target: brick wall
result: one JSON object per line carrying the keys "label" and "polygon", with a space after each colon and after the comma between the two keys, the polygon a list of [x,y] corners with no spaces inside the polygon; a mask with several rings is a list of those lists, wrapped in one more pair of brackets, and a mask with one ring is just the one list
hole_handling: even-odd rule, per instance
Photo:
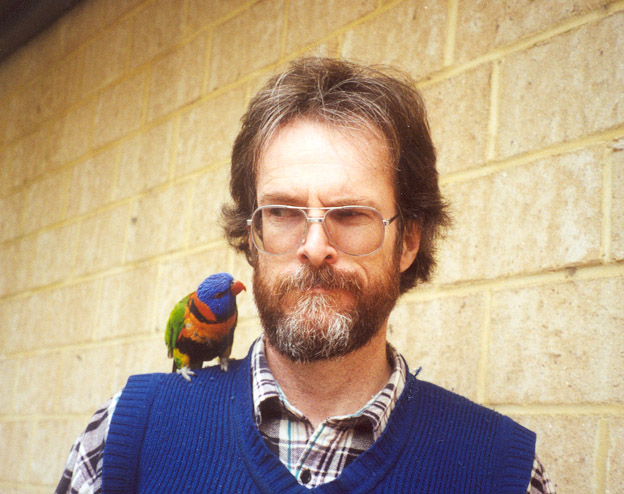
{"label": "brick wall", "polygon": [[[87,0],[0,65],[0,438],[0,491],[12,494],[50,492],[61,474],[69,447],[96,408],[121,387],[130,373],[170,370],[162,335],[171,305],[209,273],[227,269],[251,285],[250,267],[226,247],[215,222],[221,201],[227,200],[227,155],[245,104],[266,77],[295,56],[313,53],[395,64],[411,72],[427,99],[444,191],[452,201],[456,225],[441,247],[439,268],[434,282],[406,295],[391,318],[390,339],[406,354],[411,367],[424,367],[420,375],[510,415],[538,432],[538,452],[560,492],[622,493],[624,482],[624,209],[624,2],[596,0],[518,0],[510,3],[480,0],[361,0],[354,2],[303,0]],[[234,354],[241,357],[259,329],[250,292],[240,296],[241,318]]]}

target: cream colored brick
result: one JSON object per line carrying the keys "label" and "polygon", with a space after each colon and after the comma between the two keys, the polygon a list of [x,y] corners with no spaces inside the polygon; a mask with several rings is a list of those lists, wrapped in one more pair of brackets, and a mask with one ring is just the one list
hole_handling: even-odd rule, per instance
{"label": "cream colored brick", "polygon": [[115,149],[110,149],[78,164],[71,169],[70,196],[68,212],[69,216],[81,214],[105,205],[111,202],[114,188],[116,159],[117,154]]}
{"label": "cream colored brick", "polygon": [[[0,300],[0,328],[4,328],[0,340],[0,358],[8,355],[26,346],[23,341],[24,337],[23,330],[20,326],[20,321],[22,317],[22,311],[24,308],[24,301],[19,299],[10,299],[6,300]],[[6,378],[1,378],[0,385],[6,388],[9,384]],[[10,396],[4,404],[0,403],[0,409],[9,405]],[[3,363],[4,369],[9,368],[8,364]],[[0,394],[1,397],[6,395]]]}
{"label": "cream colored brick", "polygon": [[611,225],[613,238],[612,245],[612,249],[613,257],[619,260],[624,259],[624,138],[613,144],[613,160],[614,164],[613,169],[612,198]]}
{"label": "cream colored brick", "polygon": [[223,238],[223,231],[219,224],[220,214],[223,203],[229,199],[229,179],[230,173],[229,166],[224,165],[217,168],[211,169],[195,179],[195,190],[191,212],[191,229],[189,243],[194,246]]}
{"label": "cream colored brick", "polygon": [[598,418],[590,416],[575,416],[557,415],[551,416],[535,415],[533,416],[513,416],[514,419],[537,434],[537,454],[553,487],[557,493],[598,492],[594,483],[594,476],[595,448],[598,423]]}
{"label": "cream colored brick", "polygon": [[24,306],[20,324],[26,335],[31,335],[30,348],[34,350],[65,345],[74,345],[92,340],[97,315],[96,311],[100,297],[100,281],[96,279],[37,293],[29,297],[23,302]]}
{"label": "cream colored brick", "polygon": [[252,345],[258,337],[260,337],[263,331],[259,322],[260,321],[241,321],[239,318],[239,323],[236,330],[232,352],[230,358],[235,359],[242,359],[246,357]]}
{"label": "cream colored brick", "polygon": [[504,157],[565,141],[621,124],[624,120],[624,66],[620,61],[624,58],[624,13],[619,13],[600,21],[589,24],[557,37],[548,42],[511,56],[503,61],[501,73],[501,90],[497,155]]}
{"label": "cream colored brick", "polygon": [[157,270],[155,266],[145,266],[128,271],[108,276],[102,280],[102,293],[97,311],[97,319],[94,325],[94,339],[102,341],[125,336],[135,336],[155,331],[152,324],[153,305],[157,275]]}
{"label": "cream colored brick", "polygon": [[216,21],[247,3],[247,0],[231,0],[224,2],[221,0],[190,0],[188,4],[188,9],[186,23],[188,29],[195,30],[212,23]]}
{"label": "cream colored brick", "polygon": [[178,147],[176,173],[182,175],[197,169],[228,159],[235,137],[239,130],[239,121],[244,111],[245,101],[244,88],[238,88],[209,100],[183,114],[181,118]]}
{"label": "cream colored brick", "polygon": [[153,193],[141,199],[135,204],[132,214],[132,220],[129,228],[127,260],[134,261],[156,255],[174,251],[184,247],[188,219],[186,219],[189,190],[192,185],[188,182],[184,182]]}
{"label": "cream colored brick", "polygon": [[[401,3],[375,18],[348,31],[345,36],[343,56],[374,63],[390,64],[408,71],[415,77],[421,77],[427,73],[442,67],[447,7],[444,2],[433,0],[410,0]],[[322,1],[315,4],[321,7]]]}
{"label": "cream colored brick", "polygon": [[152,72],[151,88],[148,109],[148,121],[164,114],[179,108],[197,99],[201,95],[206,55],[206,33],[198,36],[174,52],[155,63]]}
{"label": "cream colored brick", "polygon": [[454,218],[454,226],[442,246],[437,281],[452,282],[466,279],[491,278],[560,267],[574,263],[588,262],[600,259],[601,227],[601,189],[602,183],[601,150],[597,148],[554,157],[503,171],[467,182],[447,186],[444,191],[451,204]]}
{"label": "cream colored brick", "polygon": [[324,36],[374,10],[378,3],[374,0],[361,0],[357,2],[342,2],[338,0],[330,0],[323,2],[319,2],[312,0],[296,0],[288,2],[288,26],[286,51],[291,52]]}
{"label": "cream colored brick", "polygon": [[494,294],[491,321],[492,332],[489,360],[489,395],[493,403],[583,403],[622,402],[624,398],[624,335],[621,329],[624,323],[624,308],[619,301],[624,290],[624,277],[593,280],[574,281],[540,287],[503,291]]}
{"label": "cream colored brick", "polygon": [[66,53],[76,50],[78,47],[83,46],[91,39],[112,23],[120,18],[144,0],[125,0],[121,2],[117,0],[83,0],[77,4],[57,22],[63,25],[64,31],[64,48]]}
{"label": "cream colored brick", "polygon": [[[209,275],[217,272],[228,271],[228,250],[224,247],[176,258],[162,263],[159,270],[158,287],[154,298],[156,306],[155,312],[156,316],[155,326],[164,344],[164,337],[166,324],[175,304],[187,295],[197,289],[198,285]],[[248,294],[244,292],[238,298],[244,297]],[[231,273],[236,277],[236,273]]]}
{"label": "cream colored brick", "polygon": [[184,6],[177,0],[157,0],[153,2],[149,2],[134,14],[134,27],[130,57],[130,66],[133,68],[146,62],[155,56],[169,49],[182,39],[184,23]]}
{"label": "cream colored brick", "polygon": [[424,89],[423,94],[428,112],[430,127],[438,158],[437,164],[438,170],[441,174],[457,171],[481,165],[486,159],[487,140],[490,100],[490,83],[491,71],[490,66],[485,65],[477,69],[460,75]]}
{"label": "cream colored brick", "polygon": [[20,138],[34,131],[40,125],[43,120],[39,110],[41,108],[39,95],[40,89],[34,83],[29,85],[26,89],[18,94],[12,96],[7,103],[3,118],[6,122],[6,126],[4,130],[4,136],[6,141],[12,141]]}
{"label": "cream colored brick", "polygon": [[44,118],[52,117],[63,111],[68,107],[79,103],[81,96],[81,78],[84,72],[84,52],[80,51],[71,54],[64,58],[60,63],[56,64],[37,82],[36,89],[39,93],[40,106],[44,109],[42,113]]}
{"label": "cream colored brick", "polygon": [[0,218],[0,242],[14,238],[23,234],[24,230],[21,220],[24,207],[28,204],[24,201],[27,196],[26,192],[22,190],[11,194],[5,197],[0,197],[0,211],[2,211]]}
{"label": "cream colored brick", "polygon": [[35,251],[33,237],[23,237],[18,240],[0,244],[0,266],[2,266],[2,270],[0,270],[0,296],[18,292],[28,287],[30,271],[27,267],[33,258]]}
{"label": "cream colored brick", "polygon": [[282,0],[265,0],[255,4],[247,10],[230,20],[215,28],[209,84],[210,90],[234,81],[251,72],[276,61],[280,55],[281,36],[283,25],[284,5]]}
{"label": "cream colored brick", "polygon": [[422,367],[419,378],[433,382],[474,400],[477,396],[478,370],[480,354],[480,334],[482,330],[484,303],[481,295],[472,295],[465,297],[451,297],[423,302],[404,302],[399,304],[390,315],[388,339],[405,357],[412,371]]}
{"label": "cream colored brick", "polygon": [[131,375],[158,372],[168,373],[172,370],[173,361],[167,357],[167,349],[163,335],[154,333],[149,341],[124,344],[120,350],[123,354],[120,364],[117,382],[115,384],[115,389],[122,389]]}
{"label": "cream colored brick", "polygon": [[27,252],[34,257],[22,256],[28,260],[21,267],[26,273],[26,278],[30,287],[42,286],[65,279],[70,275],[74,261],[77,237],[77,227],[74,223],[39,233],[33,238],[27,238],[28,242],[32,242],[32,246],[27,246]]}
{"label": "cream colored brick", "polygon": [[58,389],[59,400],[57,402],[57,413],[92,413],[104,404],[118,390],[115,386],[120,361],[123,357],[123,346],[102,346],[101,347],[67,351],[64,356],[63,371]]}
{"label": "cream colored brick", "polygon": [[2,437],[4,444],[11,445],[21,445],[21,447],[11,448],[11,454],[2,454],[3,459],[0,463],[0,480],[13,482],[17,481],[24,482],[28,482],[28,466],[26,461],[27,457],[26,452],[30,450],[30,446],[33,438],[33,433],[32,428],[27,421],[0,421],[0,437]]}
{"label": "cream colored brick", "polygon": [[100,213],[83,221],[80,227],[79,244],[75,269],[75,273],[79,275],[100,271],[120,264],[122,260],[126,233],[130,216],[128,204],[114,209]]}
{"label": "cream colored brick", "polygon": [[131,19],[125,19],[118,24],[100,34],[84,48],[84,69],[81,75],[81,82],[80,94],[85,96],[121,77],[126,68],[128,60],[132,26],[133,26]]}
{"label": "cream colored brick", "polygon": [[0,245],[0,264],[2,268],[2,276],[0,276],[0,295],[15,293],[28,288],[46,285],[61,280],[70,274],[73,264],[77,233],[75,225],[68,225],[41,232],[33,236],[23,237],[15,241]]}
{"label": "cream colored brick", "polygon": [[70,449],[73,440],[77,439],[86,425],[77,420],[59,419],[40,420],[35,423],[33,438],[34,447],[29,457],[25,458],[28,469],[28,477],[30,482],[55,486],[61,478]]}
{"label": "cream colored brick", "polygon": [[495,49],[544,30],[550,26],[565,20],[585,13],[605,3],[604,0],[522,0],[511,2],[493,2],[485,0],[470,0],[458,2],[458,17],[455,49],[456,53],[456,59],[460,62],[464,62]]}
{"label": "cream colored brick", "polygon": [[62,164],[83,155],[89,148],[89,141],[95,108],[94,102],[89,102],[72,110],[60,120],[55,123],[52,129],[52,137],[50,147],[50,160],[56,164]]}
{"label": "cream colored brick", "polygon": [[[15,391],[17,379],[16,375],[18,370],[19,359],[6,358],[3,354],[0,362],[3,367],[2,376],[0,380],[0,392],[3,399],[0,402],[0,416],[5,415],[11,415],[15,413],[14,401]],[[6,333],[18,330],[11,327],[3,326],[3,328],[7,328]],[[0,309],[4,310],[4,309],[9,307],[4,304],[0,304]],[[5,318],[3,318],[0,314],[0,319],[3,323]]]}
{"label": "cream colored brick", "polygon": [[[60,353],[54,352],[35,356],[21,358],[15,362],[17,366],[14,401],[16,411],[21,415],[51,413],[55,410],[57,385],[63,374],[63,365]],[[33,382],[42,384],[39,386],[32,386]]]}
{"label": "cream colored brick", "polygon": [[607,483],[607,487],[606,494],[619,494],[624,484],[624,420],[621,416],[610,421],[610,444],[608,460]]}
{"label": "cream colored brick", "polygon": [[49,153],[50,127],[44,126],[28,136],[20,140],[7,145],[6,147],[0,150],[0,168],[2,171],[0,186],[0,191],[5,192],[29,182],[42,175],[45,171]]}
{"label": "cream colored brick", "polygon": [[169,121],[149,129],[121,144],[119,172],[116,189],[116,198],[125,198],[150,189],[167,181],[173,136],[173,121]]}
{"label": "cream colored brick", "polygon": [[25,232],[30,232],[35,231],[43,227],[60,221],[64,218],[66,211],[68,183],[68,173],[62,170],[61,172],[48,175],[29,186],[26,193],[26,199],[24,203],[24,228]]}
{"label": "cream colored brick", "polygon": [[93,135],[93,146],[98,147],[118,138],[138,128],[142,122],[146,77],[146,72],[139,72],[115,85],[108,88],[100,94],[96,110]]}

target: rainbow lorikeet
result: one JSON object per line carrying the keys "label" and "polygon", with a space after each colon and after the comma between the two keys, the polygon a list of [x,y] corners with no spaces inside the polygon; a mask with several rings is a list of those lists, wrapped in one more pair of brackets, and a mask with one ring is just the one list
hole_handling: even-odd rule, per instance
{"label": "rainbow lorikeet", "polygon": [[219,356],[221,369],[227,373],[228,359],[231,352],[238,313],[235,297],[246,287],[241,282],[236,280],[228,273],[218,273],[210,276],[201,283],[196,291],[191,293],[178,302],[172,311],[167,324],[165,335],[169,358],[173,358],[173,372],[178,372],[189,381],[194,374],[193,369],[200,369],[205,362]]}

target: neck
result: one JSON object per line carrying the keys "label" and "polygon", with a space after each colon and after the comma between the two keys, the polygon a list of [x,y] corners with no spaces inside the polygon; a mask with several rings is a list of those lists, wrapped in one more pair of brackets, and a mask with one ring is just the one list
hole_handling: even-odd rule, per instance
{"label": "neck", "polygon": [[305,415],[315,428],[328,417],[352,414],[360,409],[387,383],[392,370],[387,360],[386,347],[386,334],[385,325],[367,345],[340,358],[308,363],[297,363],[282,355],[266,341],[266,353],[268,364],[274,377],[290,403]]}

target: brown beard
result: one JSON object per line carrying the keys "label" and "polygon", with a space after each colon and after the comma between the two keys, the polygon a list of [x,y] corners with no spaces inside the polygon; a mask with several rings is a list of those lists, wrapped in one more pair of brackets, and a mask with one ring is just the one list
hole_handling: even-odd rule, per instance
{"label": "brown beard", "polygon": [[[302,363],[341,357],[364,346],[379,332],[399,297],[399,269],[396,259],[392,267],[373,279],[366,286],[357,274],[339,272],[326,263],[318,269],[305,264],[295,273],[286,277],[275,283],[268,282],[257,261],[253,277],[254,295],[266,336],[270,345],[293,361]],[[308,292],[314,288],[330,289],[347,291],[355,301],[348,307],[339,307],[339,298],[331,294]]]}

